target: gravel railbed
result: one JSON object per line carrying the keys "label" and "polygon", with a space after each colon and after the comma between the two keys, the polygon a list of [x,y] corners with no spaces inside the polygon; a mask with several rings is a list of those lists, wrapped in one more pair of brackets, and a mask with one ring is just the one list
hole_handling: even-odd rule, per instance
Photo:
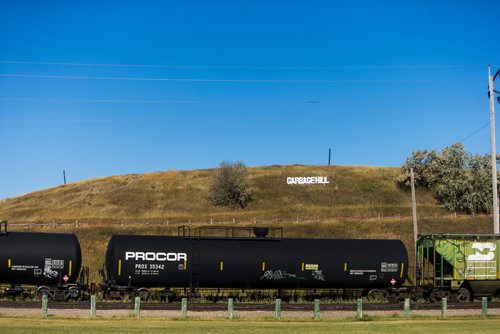
{"label": "gravel railbed", "polygon": [[[181,318],[181,308],[180,303],[141,303],[141,317],[152,317]],[[77,302],[65,303],[49,302],[48,315],[53,316],[80,316],[86,317],[90,316],[90,302]],[[188,318],[227,318],[227,305],[220,303],[216,304],[212,303],[203,304],[199,303],[188,304]],[[275,304],[234,304],[234,318],[256,317],[261,318],[267,317],[272,319],[275,315]],[[42,315],[41,303],[36,301],[10,302],[0,301],[0,314],[11,315]],[[98,302],[97,307],[97,317],[134,316],[134,304],[127,302]],[[363,304],[363,316],[391,316],[396,315],[403,316],[403,304]],[[356,317],[356,304],[321,304],[321,318],[340,317]],[[313,308],[312,304],[282,304],[282,318],[313,318]],[[481,315],[481,303],[468,303],[466,304],[448,304],[447,316]],[[440,316],[441,312],[441,303],[430,304],[411,304],[411,315]],[[500,315],[500,303],[489,303],[488,315]]]}

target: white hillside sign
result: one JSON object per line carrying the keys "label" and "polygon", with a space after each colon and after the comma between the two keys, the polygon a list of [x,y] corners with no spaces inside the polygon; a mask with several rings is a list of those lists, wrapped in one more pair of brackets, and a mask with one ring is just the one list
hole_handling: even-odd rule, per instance
{"label": "white hillside sign", "polygon": [[287,184],[292,185],[300,185],[319,184],[329,184],[330,182],[328,181],[326,176],[309,176],[305,177],[287,177]]}

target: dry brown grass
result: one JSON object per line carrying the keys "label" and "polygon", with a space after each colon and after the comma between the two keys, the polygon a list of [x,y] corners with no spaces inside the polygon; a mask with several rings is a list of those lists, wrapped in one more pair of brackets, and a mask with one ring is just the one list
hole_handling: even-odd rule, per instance
{"label": "dry brown grass", "polygon": [[[284,227],[286,237],[367,238],[400,239],[406,244],[411,259],[413,255],[413,232],[411,220],[411,201],[409,193],[398,189],[393,181],[398,172],[398,168],[325,166],[303,166],[294,165],[250,168],[250,179],[254,192],[254,200],[246,209],[234,209],[212,206],[206,198],[211,170],[158,172],[139,175],[125,175],[82,181],[0,201],[0,219],[8,219],[12,225],[11,229],[74,232],[79,236],[86,265],[91,267],[93,280],[97,280],[97,270],[102,266],[106,244],[112,234],[143,234],[176,235],[178,224],[206,225],[212,220],[215,224],[230,225],[234,218],[237,224],[279,226]],[[427,189],[418,189],[417,194],[420,233],[491,233],[491,216],[455,216],[441,209]],[[331,182],[327,185],[291,186],[286,184],[286,176],[327,176]],[[40,222],[55,222],[55,226],[40,226]],[[31,227],[15,225],[19,223],[31,223]],[[58,226],[62,222],[71,222],[72,225]],[[129,222],[141,222],[133,225]],[[77,228],[75,221],[80,222]]]}
{"label": "dry brown grass", "polygon": [[[405,217],[411,213],[410,193],[397,189],[393,181],[399,169],[379,167],[307,166],[280,166],[258,167],[250,169],[250,181],[253,187],[253,201],[246,209],[234,209],[223,207],[214,207],[207,199],[211,170],[185,171],[171,171],[133,175],[124,175],[83,181],[35,192],[22,196],[0,201],[0,218],[14,222],[39,222],[87,220],[96,221],[128,221],[132,220],[181,222],[196,221],[201,222],[214,221],[282,219],[281,220],[346,218]],[[431,194],[426,189],[418,192],[419,213],[424,216],[447,215],[447,213],[437,206]],[[286,176],[327,176],[330,181],[329,185],[286,185]]]}

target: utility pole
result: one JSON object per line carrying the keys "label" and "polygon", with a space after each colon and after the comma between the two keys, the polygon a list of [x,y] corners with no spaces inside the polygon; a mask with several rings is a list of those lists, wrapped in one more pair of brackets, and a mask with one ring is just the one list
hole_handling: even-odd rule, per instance
{"label": "utility pole", "polygon": [[64,185],[66,185],[66,178],[65,171],[63,168],[63,173]]}
{"label": "utility pole", "polygon": [[328,166],[330,166],[331,160],[331,147],[329,150],[328,162]]}
{"label": "utility pole", "polygon": [[414,270],[415,284],[417,284],[416,280],[417,278],[417,266],[418,252],[417,243],[418,231],[417,220],[416,199],[415,188],[414,175],[413,168],[410,169],[411,179],[411,184],[412,206],[413,227],[414,243]]}
{"label": "utility pole", "polygon": [[497,181],[497,171],[496,150],[495,127],[494,102],[494,92],[495,94],[493,83],[495,79],[499,74],[500,70],[496,72],[495,77],[491,76],[490,64],[488,67],[489,91],[488,93],[490,101],[490,118],[491,140],[491,153],[492,175],[493,204],[493,234],[500,234],[499,227],[499,209],[498,204]]}

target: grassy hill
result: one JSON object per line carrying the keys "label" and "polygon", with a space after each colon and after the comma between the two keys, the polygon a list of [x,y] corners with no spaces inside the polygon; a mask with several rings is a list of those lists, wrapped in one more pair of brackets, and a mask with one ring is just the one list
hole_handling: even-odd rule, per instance
{"label": "grassy hill", "polygon": [[[411,201],[409,193],[397,189],[393,181],[399,169],[379,167],[305,166],[274,166],[250,168],[250,181],[252,185],[254,201],[245,209],[232,209],[224,207],[215,207],[207,200],[208,188],[211,176],[211,170],[157,172],[138,175],[134,174],[87,180],[31,193],[23,196],[0,201],[0,217],[13,222],[64,221],[84,220],[91,221],[166,221],[177,222],[198,221],[265,220],[327,219],[390,217],[407,216],[411,215]],[[418,206],[420,215],[446,215],[447,213],[438,207],[428,190],[418,191]],[[327,176],[331,184],[323,185],[286,185],[286,178],[290,176]]]}
{"label": "grassy hill", "polygon": [[[388,239],[401,239],[406,245],[411,259],[413,255],[413,235],[410,193],[398,189],[393,181],[398,172],[397,168],[372,167],[314,166],[293,166],[250,167],[250,181],[252,185],[254,201],[245,209],[232,209],[224,207],[214,207],[206,198],[212,170],[156,172],[139,175],[124,175],[83,181],[36,192],[10,199],[0,200],[0,218],[9,220],[11,230],[68,232],[76,233],[80,241],[85,264],[91,268],[91,276],[94,281],[99,280],[97,270],[102,267],[107,242],[112,234],[141,234],[176,235],[178,225],[189,224],[194,227],[212,222],[217,225],[283,226],[285,237],[373,238]],[[445,211],[437,205],[431,193],[425,189],[417,189],[419,233],[492,233],[491,216],[456,216]],[[295,176],[327,176],[330,183],[326,185],[287,185],[286,178]]]}

